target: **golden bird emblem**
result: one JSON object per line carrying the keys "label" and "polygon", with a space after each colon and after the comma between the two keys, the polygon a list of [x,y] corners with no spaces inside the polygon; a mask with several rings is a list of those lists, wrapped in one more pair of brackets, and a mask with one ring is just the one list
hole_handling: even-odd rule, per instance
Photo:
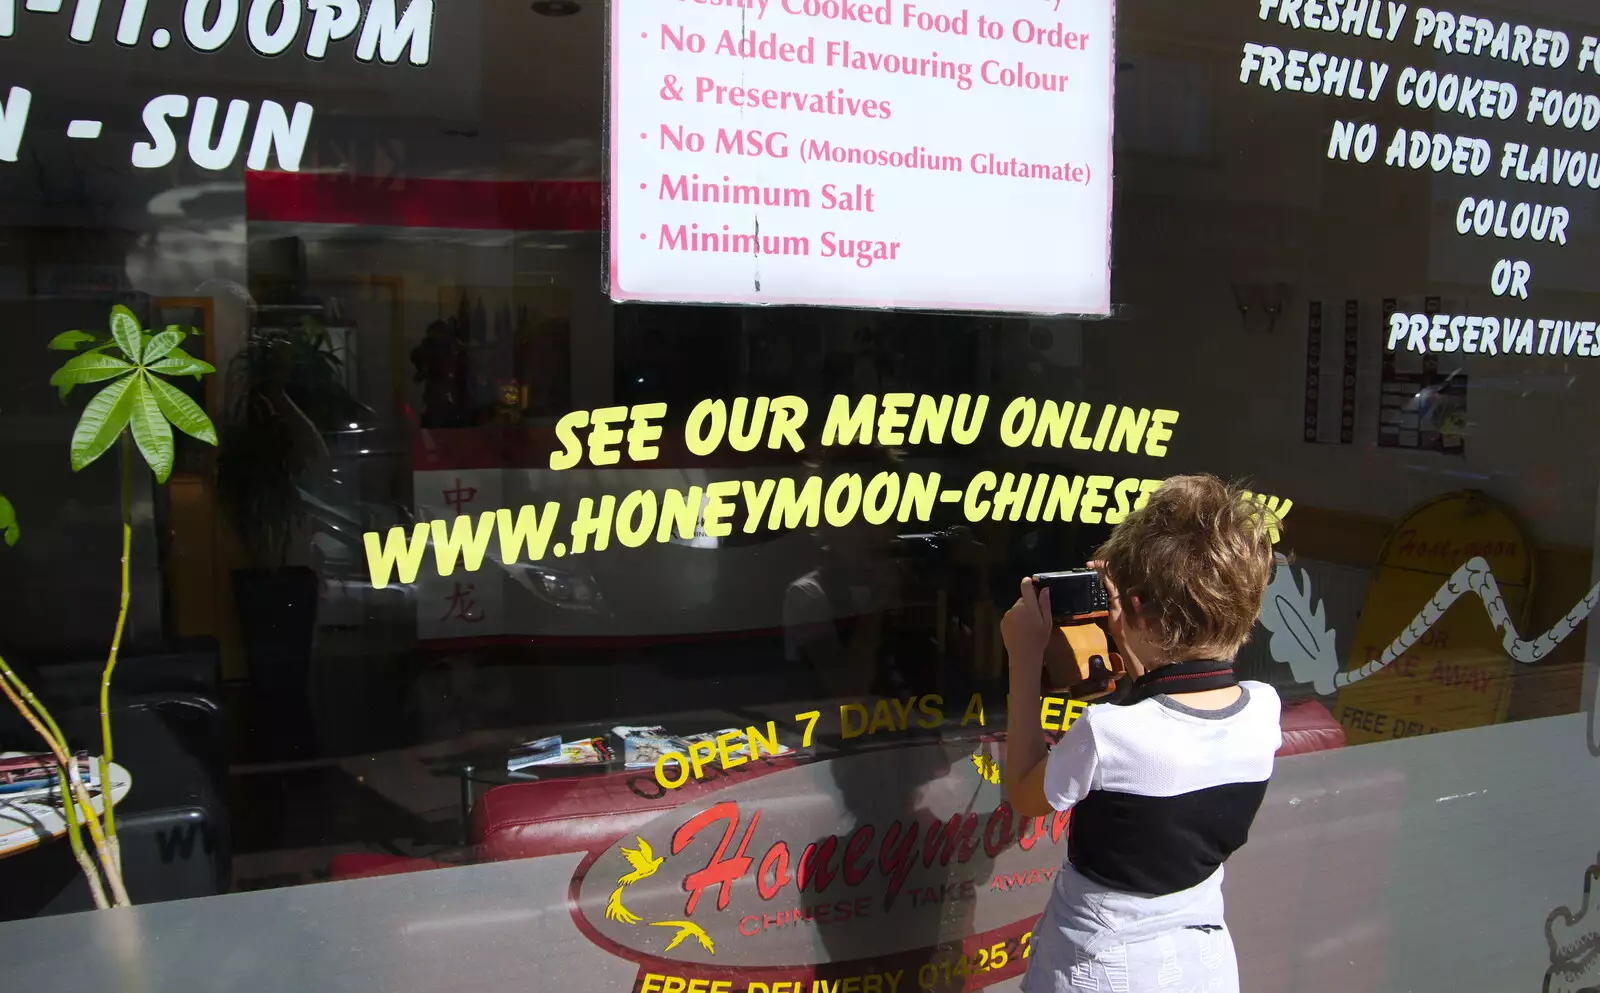
{"label": "golden bird emblem", "polygon": [[638,849],[621,848],[621,852],[633,870],[620,878],[619,883],[624,886],[644,879],[654,874],[664,862],[664,857],[655,857],[651,846],[641,837],[635,836],[638,843]]}
{"label": "golden bird emblem", "polygon": [[996,784],[1000,783],[1002,778],[999,765],[989,756],[982,753],[975,753],[970,757],[980,776],[988,782]]}
{"label": "golden bird emblem", "polygon": [[637,923],[642,919],[630,911],[622,904],[623,886],[618,886],[610,895],[605,910],[605,915],[607,919],[630,925]]}
{"label": "golden bird emblem", "polygon": [[715,956],[715,949],[712,940],[704,930],[694,923],[689,921],[663,921],[661,922],[652,922],[650,926],[663,927],[673,927],[679,929],[671,940],[666,946],[664,951],[670,951],[692,935],[706,951]]}

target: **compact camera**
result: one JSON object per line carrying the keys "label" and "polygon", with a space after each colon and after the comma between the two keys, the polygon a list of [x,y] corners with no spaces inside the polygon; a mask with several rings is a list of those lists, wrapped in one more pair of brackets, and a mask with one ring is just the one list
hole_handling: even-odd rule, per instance
{"label": "compact camera", "polygon": [[1124,670],[1121,658],[1112,652],[1104,630],[1093,622],[1108,616],[1110,608],[1109,596],[1099,572],[1091,569],[1038,573],[1031,578],[1036,591],[1048,590],[1054,622],[1065,637],[1065,643],[1046,653],[1045,677],[1052,687],[1060,688],[1079,699],[1093,699],[1109,693]]}
{"label": "compact camera", "polygon": [[1039,573],[1031,578],[1036,592],[1048,590],[1053,614],[1057,625],[1075,624],[1106,617],[1109,613],[1109,596],[1098,572],[1091,569]]}

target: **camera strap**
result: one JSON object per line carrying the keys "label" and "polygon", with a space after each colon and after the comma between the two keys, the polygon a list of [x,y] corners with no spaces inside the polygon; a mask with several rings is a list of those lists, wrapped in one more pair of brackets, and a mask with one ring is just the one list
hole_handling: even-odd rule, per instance
{"label": "camera strap", "polygon": [[1201,659],[1169,664],[1141,675],[1134,683],[1127,704],[1136,703],[1154,696],[1166,693],[1194,692],[1225,688],[1238,685],[1232,661],[1207,660]]}

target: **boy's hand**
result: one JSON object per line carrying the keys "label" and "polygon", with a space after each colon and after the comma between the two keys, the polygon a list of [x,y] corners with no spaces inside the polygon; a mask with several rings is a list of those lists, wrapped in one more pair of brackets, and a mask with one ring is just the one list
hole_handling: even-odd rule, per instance
{"label": "boy's hand", "polygon": [[1087,567],[1100,573],[1101,580],[1107,592],[1109,606],[1107,622],[1108,633],[1120,644],[1122,640],[1123,609],[1118,590],[1106,570],[1106,562],[1098,560],[1092,560],[1087,563]]}
{"label": "boy's hand", "polygon": [[1001,632],[1013,673],[1033,673],[1036,680],[1050,636],[1055,630],[1048,589],[1036,592],[1030,578],[1024,578],[1021,583],[1020,596],[1004,616],[1001,623]]}

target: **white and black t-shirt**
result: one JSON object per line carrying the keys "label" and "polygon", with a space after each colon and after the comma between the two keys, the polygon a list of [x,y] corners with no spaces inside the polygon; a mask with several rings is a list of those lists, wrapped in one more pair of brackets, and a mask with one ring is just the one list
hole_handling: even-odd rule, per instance
{"label": "white and black t-shirt", "polygon": [[1067,860],[1079,874],[1102,885],[1125,892],[1158,896],[1189,889],[1208,879],[1244,843],[1261,804],[1281,740],[1280,701],[1272,686],[1244,681],[1240,698],[1223,710],[1193,709],[1168,696],[1156,696],[1128,706],[1090,706],[1048,755],[1044,787],[1049,802],[1056,810],[1072,809]]}

